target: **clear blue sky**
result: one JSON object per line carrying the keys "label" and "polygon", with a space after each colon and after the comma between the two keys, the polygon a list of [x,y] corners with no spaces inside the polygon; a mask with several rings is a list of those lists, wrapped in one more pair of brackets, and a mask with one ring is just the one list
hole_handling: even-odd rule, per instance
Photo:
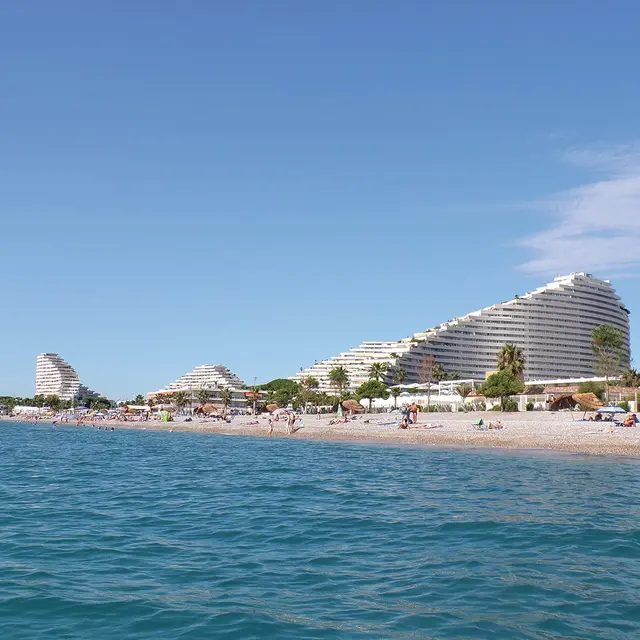
{"label": "clear blue sky", "polygon": [[114,398],[154,390],[201,363],[224,363],[249,383],[294,374],[298,369],[369,339],[398,339],[452,317],[532,289],[560,273],[586,269],[612,280],[635,315],[640,303],[636,277],[640,260],[640,86],[638,82],[640,4],[630,1],[428,1],[322,0],[154,1],[6,0],[0,8],[0,191],[2,276],[0,393],[33,395],[36,355],[43,351],[59,352],[91,387]]}

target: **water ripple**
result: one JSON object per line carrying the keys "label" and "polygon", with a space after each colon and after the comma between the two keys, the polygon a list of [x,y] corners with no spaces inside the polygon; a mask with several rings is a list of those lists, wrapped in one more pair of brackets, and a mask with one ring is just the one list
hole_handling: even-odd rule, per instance
{"label": "water ripple", "polygon": [[621,638],[640,637],[640,610],[635,601],[640,587],[639,465],[632,461],[561,456],[291,441],[144,431],[100,432],[96,430],[0,423],[3,446],[0,453],[0,637],[12,639],[219,638]]}

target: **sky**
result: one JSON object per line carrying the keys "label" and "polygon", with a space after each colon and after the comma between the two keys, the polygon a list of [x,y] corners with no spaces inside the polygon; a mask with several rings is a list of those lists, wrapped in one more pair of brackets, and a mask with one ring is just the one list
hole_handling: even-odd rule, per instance
{"label": "sky", "polygon": [[511,298],[575,270],[611,280],[632,312],[632,349],[640,348],[636,333],[640,266],[640,86],[637,81],[639,4],[630,0],[515,3],[510,0],[394,0],[219,0],[152,1],[6,0],[0,5],[0,266],[2,275],[0,394],[34,395],[35,357],[42,352],[60,352],[89,387],[113,398],[126,398],[164,386],[199,364],[223,363],[250,384],[288,375],[367,340],[396,340],[470,311]]}

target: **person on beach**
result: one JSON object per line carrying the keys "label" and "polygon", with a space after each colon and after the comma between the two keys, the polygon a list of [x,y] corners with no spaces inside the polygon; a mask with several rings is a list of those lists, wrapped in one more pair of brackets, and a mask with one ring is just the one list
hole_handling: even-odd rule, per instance
{"label": "person on beach", "polygon": [[272,437],[274,427],[273,426],[273,419],[271,418],[269,418],[268,423],[268,437]]}
{"label": "person on beach", "polygon": [[400,423],[399,429],[408,429],[409,425],[409,422],[408,413],[404,413],[401,424]]}
{"label": "person on beach", "polygon": [[417,403],[413,402],[410,407],[409,412],[410,410],[410,417],[412,424],[417,424],[417,420],[418,410]]}
{"label": "person on beach", "polygon": [[288,435],[292,434],[294,431],[294,426],[296,418],[296,416],[294,412],[289,413],[288,422],[288,432],[287,430]]}
{"label": "person on beach", "polygon": [[317,419],[320,420],[321,416],[321,407],[318,405],[316,409],[317,415]]}

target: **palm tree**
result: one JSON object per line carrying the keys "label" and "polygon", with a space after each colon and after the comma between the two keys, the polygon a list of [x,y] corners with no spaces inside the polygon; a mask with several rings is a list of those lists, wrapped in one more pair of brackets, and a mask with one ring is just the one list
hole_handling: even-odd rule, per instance
{"label": "palm tree", "polygon": [[389,363],[385,362],[374,362],[369,368],[368,374],[369,380],[382,381],[386,375],[387,371],[389,367]]}
{"label": "palm tree", "polygon": [[433,380],[438,381],[438,382],[446,379],[447,375],[445,370],[443,366],[439,364],[434,364],[432,371],[432,376]]}
{"label": "palm tree", "polygon": [[500,371],[507,370],[515,377],[522,377],[525,365],[525,358],[520,348],[511,343],[506,343],[502,348],[498,354],[497,361],[497,366]]}
{"label": "palm tree", "polygon": [[313,377],[309,376],[304,378],[299,384],[299,393],[300,403],[304,408],[306,413],[306,408],[313,395],[314,390],[316,390],[319,386],[319,381]]}
{"label": "palm tree", "polygon": [[342,400],[344,393],[345,388],[349,385],[349,376],[346,368],[342,366],[338,366],[331,369],[329,375],[329,379],[332,386],[335,387],[338,392],[339,396],[339,400]]}
{"label": "palm tree", "polygon": [[621,386],[634,389],[634,410],[638,412],[638,387],[640,387],[640,373],[637,369],[629,368],[621,375],[620,382]]}
{"label": "palm tree", "polygon": [[393,373],[393,380],[396,384],[401,385],[407,378],[407,373],[405,369],[401,367],[396,367]]}
{"label": "palm tree", "polygon": [[397,408],[397,398],[401,393],[401,389],[398,387],[391,387],[390,390],[391,395],[394,397],[394,409]]}
{"label": "palm tree", "polygon": [[228,407],[232,400],[232,394],[231,390],[227,387],[226,387],[221,390],[220,395],[221,400],[223,403],[224,410],[224,414],[226,415]]}
{"label": "palm tree", "polygon": [[203,406],[208,402],[211,397],[211,391],[207,389],[203,388],[202,388],[198,390],[196,395],[201,406]]}
{"label": "palm tree", "polygon": [[597,363],[595,367],[597,373],[605,377],[606,399],[609,402],[609,378],[614,376],[620,372],[622,360],[622,350],[624,342],[624,338],[622,332],[613,326],[608,324],[604,324],[591,330],[592,338],[592,351]]}
{"label": "palm tree", "polygon": [[187,393],[183,391],[180,391],[173,394],[172,399],[173,403],[175,404],[178,409],[183,409],[190,401],[189,397]]}
{"label": "palm tree", "polygon": [[457,393],[462,397],[462,407],[465,408],[466,404],[465,404],[467,396],[471,393],[472,389],[470,385],[464,383],[457,386],[456,389]]}

